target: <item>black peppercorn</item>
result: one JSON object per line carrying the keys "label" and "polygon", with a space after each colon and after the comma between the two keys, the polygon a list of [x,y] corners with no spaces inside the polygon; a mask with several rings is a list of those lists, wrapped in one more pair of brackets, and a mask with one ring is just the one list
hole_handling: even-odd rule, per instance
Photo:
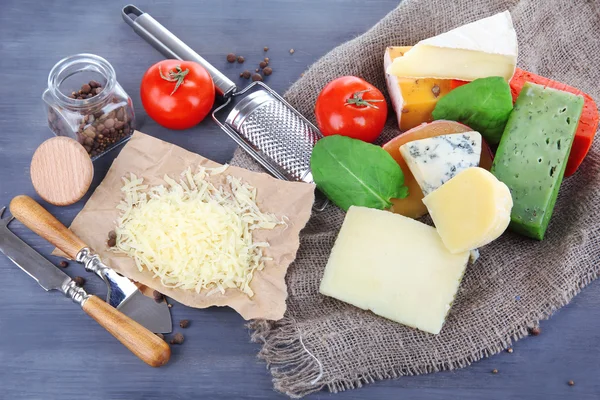
{"label": "black peppercorn", "polygon": [[538,336],[541,332],[541,329],[538,327],[533,327],[535,328],[531,328],[529,332],[530,332],[530,334],[534,336]]}
{"label": "black peppercorn", "polygon": [[164,298],[163,294],[159,292],[156,290],[153,291],[153,296],[154,300],[158,303],[162,302]]}
{"label": "black peppercorn", "polygon": [[65,268],[68,266],[68,262],[64,260],[60,262],[59,265],[60,267]]}
{"label": "black peppercorn", "polygon": [[259,64],[260,69],[261,68],[264,68],[268,65],[267,62],[263,61],[262,60]]}
{"label": "black peppercorn", "polygon": [[237,62],[240,63],[244,63],[245,59],[243,56],[238,56],[237,58]]}
{"label": "black peppercorn", "polygon": [[234,63],[236,60],[236,55],[232,53],[229,53],[226,58],[229,63]]}
{"label": "black peppercorn", "polygon": [[256,73],[252,75],[252,81],[262,81],[263,79],[261,75],[257,73]]}
{"label": "black peppercorn", "polygon": [[271,67],[267,67],[263,69],[263,72],[265,76],[267,76],[271,75],[273,71]]}
{"label": "black peppercorn", "polygon": [[184,338],[183,334],[179,333],[176,333],[173,338],[170,342],[172,344],[181,344],[184,342]]}
{"label": "black peppercorn", "polygon": [[179,323],[180,327],[185,329],[186,328],[190,325],[189,324],[190,321],[186,319],[179,321]]}
{"label": "black peppercorn", "polygon": [[269,47],[265,46],[263,50],[266,52],[269,50]]}
{"label": "black peppercorn", "polygon": [[249,79],[251,76],[251,75],[250,71],[246,70],[245,70],[239,75],[245,79]]}
{"label": "black peppercorn", "polygon": [[73,280],[77,286],[82,287],[85,283],[85,279],[83,277],[77,276],[76,276]]}

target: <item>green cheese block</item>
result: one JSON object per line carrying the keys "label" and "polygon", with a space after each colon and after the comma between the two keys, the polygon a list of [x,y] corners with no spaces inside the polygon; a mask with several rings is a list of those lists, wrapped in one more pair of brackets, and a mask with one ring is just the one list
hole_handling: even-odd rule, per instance
{"label": "green cheese block", "polygon": [[514,202],[509,229],[532,238],[542,240],[550,220],[584,103],[584,98],[580,96],[530,83],[526,83],[521,91],[505,127],[493,164],[491,172],[509,187]]}

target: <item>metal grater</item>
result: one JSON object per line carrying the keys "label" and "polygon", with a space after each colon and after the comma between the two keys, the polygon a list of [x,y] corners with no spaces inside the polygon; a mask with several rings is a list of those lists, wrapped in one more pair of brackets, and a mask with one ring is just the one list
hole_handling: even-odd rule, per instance
{"label": "metal grater", "polygon": [[[149,15],[133,5],[127,5],[122,10],[122,17],[138,34],[168,58],[193,61],[197,62],[207,69],[214,81],[217,94],[225,100],[223,104],[216,108],[212,114],[213,120],[242,148],[274,176],[282,180],[299,181],[313,183],[312,175],[310,171],[310,158],[314,144],[323,136],[316,127],[273,90],[261,82],[255,82],[239,91],[234,83]],[[328,201],[317,192],[318,200],[314,208],[320,211],[326,207]],[[221,114],[225,114],[226,110],[230,110],[224,120],[217,118]]]}

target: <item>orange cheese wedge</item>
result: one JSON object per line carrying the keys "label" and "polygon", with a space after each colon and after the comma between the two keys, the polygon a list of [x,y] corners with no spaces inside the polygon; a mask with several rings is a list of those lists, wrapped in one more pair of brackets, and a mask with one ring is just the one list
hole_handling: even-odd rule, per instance
{"label": "orange cheese wedge", "polygon": [[[419,218],[428,213],[427,209],[422,201],[424,196],[419,185],[415,179],[400,152],[400,147],[406,143],[416,140],[440,136],[450,134],[472,131],[468,126],[452,121],[439,120],[421,125],[401,134],[384,145],[383,149],[387,151],[396,161],[400,166],[404,174],[404,184],[408,187],[409,195],[403,199],[392,199],[393,205],[391,211],[412,218]],[[493,159],[491,150],[485,141],[483,141],[479,167],[489,170],[491,167]]]}
{"label": "orange cheese wedge", "polygon": [[[393,75],[386,74],[386,79],[388,90],[397,118],[400,130],[405,131],[417,126],[422,123],[434,121],[431,114],[438,100],[445,95],[451,90],[451,80],[447,80],[430,78],[421,79],[407,78],[400,78]],[[405,46],[403,47],[388,47],[385,52],[384,61],[384,70],[392,63],[395,58],[400,57],[412,47]]]}

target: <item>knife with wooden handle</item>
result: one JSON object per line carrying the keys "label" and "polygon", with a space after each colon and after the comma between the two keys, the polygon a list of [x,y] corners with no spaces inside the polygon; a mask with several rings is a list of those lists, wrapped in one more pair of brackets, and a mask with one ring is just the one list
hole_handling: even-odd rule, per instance
{"label": "knife with wooden handle", "polygon": [[169,308],[165,302],[158,303],[141,293],[136,285],[126,277],[120,275],[110,268],[102,263],[100,259],[84,242],[33,199],[24,195],[14,197],[10,204],[11,214],[30,229],[53,244],[69,257],[84,265],[86,270],[92,272],[105,281],[107,285],[107,303],[118,309],[153,332],[168,333],[172,332],[172,322]]}
{"label": "knife with wooden handle", "polygon": [[0,249],[9,259],[30,276],[46,291],[57,290],[81,306],[85,312],[103,327],[140,359],[152,367],[159,367],[168,362],[171,354],[170,348],[166,342],[144,327],[94,295],[90,295],[82,288],[77,286],[71,278],[39,254],[10,231],[8,225],[12,218],[1,218],[4,208],[0,210]]}

